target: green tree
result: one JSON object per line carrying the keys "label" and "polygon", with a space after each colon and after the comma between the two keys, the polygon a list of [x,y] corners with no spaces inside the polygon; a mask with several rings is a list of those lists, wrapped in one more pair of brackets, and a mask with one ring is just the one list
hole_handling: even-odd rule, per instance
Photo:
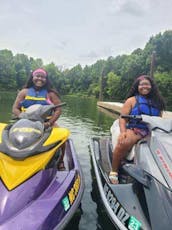
{"label": "green tree", "polygon": [[121,94],[120,87],[120,77],[113,73],[113,72],[109,72],[111,73],[108,73],[107,78],[107,93],[110,99],[113,99],[118,100],[120,97],[120,92]]}
{"label": "green tree", "polygon": [[16,89],[16,74],[14,65],[14,61],[12,52],[6,49],[4,50],[0,50],[0,88],[1,90],[12,89]]}
{"label": "green tree", "polygon": [[164,72],[162,73],[156,72],[154,77],[160,91],[164,98],[166,102],[167,106],[172,106],[172,89],[171,91],[172,87],[172,72],[171,70],[168,74],[168,72]]}

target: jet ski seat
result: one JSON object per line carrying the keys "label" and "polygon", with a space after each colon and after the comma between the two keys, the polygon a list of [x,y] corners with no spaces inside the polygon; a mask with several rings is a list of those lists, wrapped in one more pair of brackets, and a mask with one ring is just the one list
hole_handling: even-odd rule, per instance
{"label": "jet ski seat", "polygon": [[[111,137],[112,141],[112,148],[114,151],[115,145],[116,147],[118,137],[120,133],[119,124],[119,119],[118,119],[114,121],[110,129],[111,134],[112,138]],[[135,153],[135,144],[130,151],[129,150],[127,157],[125,158],[129,161],[132,161],[134,159]]]}

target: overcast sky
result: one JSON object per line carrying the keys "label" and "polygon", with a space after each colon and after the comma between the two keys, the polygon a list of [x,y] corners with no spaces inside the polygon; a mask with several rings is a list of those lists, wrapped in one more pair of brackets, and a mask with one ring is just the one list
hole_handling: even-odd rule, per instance
{"label": "overcast sky", "polygon": [[135,48],[143,48],[151,36],[172,29],[172,0],[0,0],[0,49],[10,49],[14,54],[19,53],[24,53],[30,57],[41,58],[45,64],[53,62],[58,66],[71,67],[80,63],[83,66],[92,64],[101,59],[105,59],[111,56],[116,56],[120,54],[130,54]]}

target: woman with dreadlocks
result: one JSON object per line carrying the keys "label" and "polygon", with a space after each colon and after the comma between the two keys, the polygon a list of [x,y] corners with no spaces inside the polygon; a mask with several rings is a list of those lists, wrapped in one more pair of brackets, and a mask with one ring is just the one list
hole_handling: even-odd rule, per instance
{"label": "woman with dreadlocks", "polygon": [[[130,90],[126,100],[121,110],[121,114],[128,115],[139,115],[143,114],[153,116],[162,116],[162,113],[165,108],[165,104],[163,99],[160,94],[156,85],[152,78],[146,75],[142,75],[135,80]],[[128,151],[141,139],[148,135],[148,128],[145,123],[141,122],[136,124],[133,122],[126,119],[120,117],[119,122],[120,132],[116,146],[113,151],[112,162],[112,170],[109,175],[110,182],[114,184],[118,184],[118,171],[121,161],[125,158]]]}

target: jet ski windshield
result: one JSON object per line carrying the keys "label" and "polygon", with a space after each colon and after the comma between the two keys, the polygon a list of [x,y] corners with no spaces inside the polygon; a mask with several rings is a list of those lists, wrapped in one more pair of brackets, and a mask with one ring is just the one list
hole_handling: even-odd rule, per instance
{"label": "jet ski windshield", "polygon": [[26,111],[21,113],[19,116],[20,119],[28,119],[34,121],[39,121],[44,122],[47,118],[47,117],[52,115],[53,111],[57,108],[65,105],[67,103],[62,103],[57,105],[50,104],[52,105],[44,105],[44,106],[39,104],[33,105],[28,108],[27,109]]}
{"label": "jet ski windshield", "polygon": [[33,105],[28,108],[27,109],[26,111],[21,113],[19,116],[20,119],[28,119],[34,121],[39,121],[44,122],[47,116],[49,116],[53,113],[51,112],[58,106],[51,105],[47,105],[43,106],[39,104],[37,105],[38,104],[34,105]]}
{"label": "jet ski windshield", "polygon": [[25,119],[21,119],[12,126],[9,132],[9,139],[13,146],[19,149],[23,149],[26,148],[35,143],[40,139],[43,134],[44,127],[42,123],[38,121],[33,121]]}

